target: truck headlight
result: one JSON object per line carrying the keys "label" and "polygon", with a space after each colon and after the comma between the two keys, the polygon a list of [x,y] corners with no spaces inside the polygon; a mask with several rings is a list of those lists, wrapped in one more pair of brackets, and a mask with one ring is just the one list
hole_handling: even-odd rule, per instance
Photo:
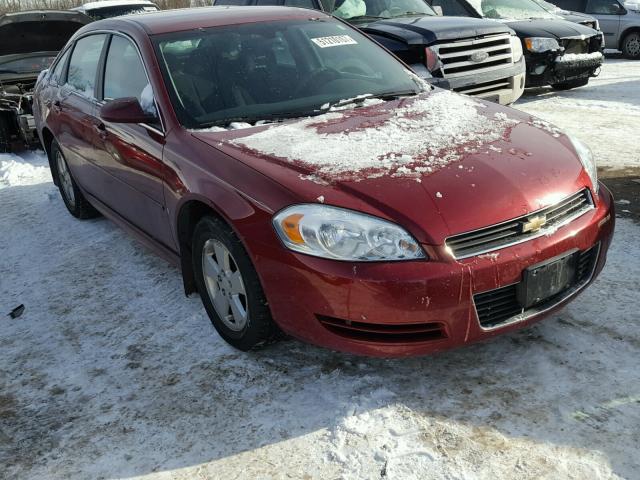
{"label": "truck headlight", "polygon": [[597,193],[599,188],[597,174],[597,168],[594,156],[589,148],[580,141],[572,136],[568,136],[571,141],[578,156],[584,168],[591,180],[594,192]]}
{"label": "truck headlight", "polygon": [[390,261],[423,259],[427,257],[424,251],[415,239],[401,227],[385,220],[365,214],[345,209],[330,206],[314,204],[301,204],[288,207],[276,214],[273,219],[273,224],[278,235],[287,248],[294,251],[324,258],[351,261]]}
{"label": "truck headlight", "polygon": [[522,44],[520,40],[517,36],[512,36],[510,39],[513,62],[516,63],[522,58],[523,54]]}
{"label": "truck headlight", "polygon": [[524,42],[526,49],[532,52],[540,53],[548,51],[558,50],[561,48],[556,40],[551,38],[543,37],[532,37],[528,38],[524,38]]}

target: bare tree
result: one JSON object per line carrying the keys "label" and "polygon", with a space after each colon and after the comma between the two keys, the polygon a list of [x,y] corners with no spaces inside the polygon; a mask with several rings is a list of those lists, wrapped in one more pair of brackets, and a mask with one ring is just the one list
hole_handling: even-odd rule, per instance
{"label": "bare tree", "polygon": [[[92,0],[4,0],[0,0],[0,14],[33,9],[53,9],[64,10],[79,6]],[[212,4],[212,0],[152,0],[162,9],[170,9],[207,6]]]}

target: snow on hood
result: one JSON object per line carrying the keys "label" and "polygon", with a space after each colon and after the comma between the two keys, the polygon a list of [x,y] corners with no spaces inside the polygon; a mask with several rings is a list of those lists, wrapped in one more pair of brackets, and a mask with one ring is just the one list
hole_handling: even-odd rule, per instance
{"label": "snow on hood", "polygon": [[[264,130],[229,141],[237,146],[244,147],[261,154],[282,158],[289,162],[303,164],[320,176],[334,180],[358,180],[388,175],[418,177],[437,170],[492,142],[503,138],[517,122],[501,112],[489,117],[480,113],[486,106],[475,100],[445,90],[405,100],[388,109],[383,106],[370,109],[365,107],[344,112],[332,112],[290,123],[274,125]],[[349,116],[369,116],[369,121],[349,128]]]}

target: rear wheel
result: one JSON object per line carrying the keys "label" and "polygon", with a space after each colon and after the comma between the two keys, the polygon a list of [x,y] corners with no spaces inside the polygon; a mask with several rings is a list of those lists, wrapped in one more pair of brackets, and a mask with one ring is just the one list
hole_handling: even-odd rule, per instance
{"label": "rear wheel", "polygon": [[10,149],[11,143],[10,130],[9,125],[8,118],[0,112],[0,153],[5,153],[10,152],[11,148]]}
{"label": "rear wheel", "polygon": [[57,142],[54,140],[51,146],[52,165],[55,170],[54,174],[56,175],[59,189],[64,202],[69,212],[75,217],[81,219],[93,218],[99,216],[99,212],[88,202],[74,180],[70,171],[66,160]]}
{"label": "rear wheel", "polygon": [[568,81],[551,85],[553,89],[558,90],[567,90],[587,85],[589,80],[588,77],[584,79],[580,79]]}
{"label": "rear wheel", "polygon": [[636,60],[640,59],[640,32],[632,32],[624,37],[622,44],[622,51],[625,57],[630,59],[634,59]]}
{"label": "rear wheel", "polygon": [[200,220],[195,229],[192,245],[193,265],[197,287],[203,303],[212,323],[223,339],[236,348],[245,351],[257,348],[277,339],[279,331],[272,320],[265,296],[257,274],[245,249],[233,231],[223,221],[211,216],[205,216]]}

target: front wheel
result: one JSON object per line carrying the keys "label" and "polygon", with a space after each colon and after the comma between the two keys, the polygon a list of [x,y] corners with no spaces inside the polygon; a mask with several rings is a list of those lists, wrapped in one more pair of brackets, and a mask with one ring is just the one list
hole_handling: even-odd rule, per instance
{"label": "front wheel", "polygon": [[96,217],[100,215],[98,211],[88,202],[73,178],[68,166],[66,159],[58,143],[54,140],[51,146],[51,152],[52,164],[54,171],[53,173],[57,179],[57,183],[63,200],[69,212],[75,217],[79,219],[87,219]]}
{"label": "front wheel", "polygon": [[640,32],[633,32],[627,35],[626,35],[622,42],[622,47],[621,49],[625,57],[629,59],[638,60],[640,59]]}
{"label": "front wheel", "polygon": [[568,81],[551,85],[553,89],[558,90],[567,90],[587,85],[589,80],[588,77],[584,79],[580,79]]}
{"label": "front wheel", "polygon": [[246,251],[235,233],[222,221],[212,216],[204,216],[196,226],[192,242],[193,262],[196,284],[205,308],[212,323],[223,339],[236,348],[244,351],[251,350],[276,340],[278,335],[278,330],[271,318],[265,295],[256,272]]}

